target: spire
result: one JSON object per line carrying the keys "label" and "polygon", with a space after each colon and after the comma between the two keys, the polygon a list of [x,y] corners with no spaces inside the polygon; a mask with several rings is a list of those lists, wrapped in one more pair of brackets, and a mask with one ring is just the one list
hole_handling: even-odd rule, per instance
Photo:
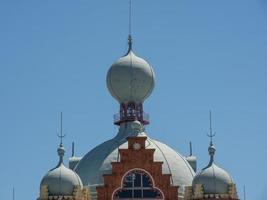
{"label": "spire", "polygon": [[213,138],[216,134],[217,133],[213,132],[212,127],[212,117],[211,112],[210,110],[209,115],[210,127],[210,131],[208,135],[207,135],[210,139],[210,144],[208,150],[210,157],[210,161],[209,165],[211,165],[214,161],[214,157],[216,150],[216,149],[213,144]]}
{"label": "spire", "polygon": [[59,165],[63,163],[63,159],[65,151],[65,148],[63,146],[63,138],[67,135],[63,134],[63,115],[61,111],[60,126],[60,135],[57,136],[60,138],[60,144],[58,149],[57,150],[58,154],[60,158],[59,161]]}

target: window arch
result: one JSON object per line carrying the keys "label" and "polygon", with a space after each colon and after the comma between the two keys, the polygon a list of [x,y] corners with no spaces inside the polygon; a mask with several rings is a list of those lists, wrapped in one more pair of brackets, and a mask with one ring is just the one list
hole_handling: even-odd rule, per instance
{"label": "window arch", "polygon": [[155,200],[153,199],[160,200],[164,200],[162,192],[158,189],[154,187],[153,182],[153,180],[148,173],[142,170],[136,169],[138,170],[133,170],[127,173],[124,177],[122,183],[122,187],[116,191],[115,192],[113,196],[113,200],[135,200],[139,199],[146,200]]}

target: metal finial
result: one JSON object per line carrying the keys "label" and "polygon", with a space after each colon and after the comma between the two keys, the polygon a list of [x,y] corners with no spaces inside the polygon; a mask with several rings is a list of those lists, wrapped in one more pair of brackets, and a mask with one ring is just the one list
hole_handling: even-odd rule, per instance
{"label": "metal finial", "polygon": [[192,148],[192,142],[190,140],[190,155],[188,156],[192,156],[193,155]]}
{"label": "metal finial", "polygon": [[127,55],[132,49],[132,44],[133,42],[132,37],[130,34],[128,37],[128,50]]}
{"label": "metal finial", "polygon": [[209,112],[210,126],[210,130],[209,134],[206,135],[209,137],[210,137],[210,145],[208,149],[208,150],[210,157],[210,161],[209,165],[212,165],[214,161],[214,157],[216,150],[216,149],[213,145],[213,138],[216,134],[217,133],[213,132],[212,127],[212,120],[211,111]]}
{"label": "metal finial", "polygon": [[60,146],[63,146],[63,138],[67,135],[63,134],[63,113],[61,112],[60,127],[60,135],[58,134],[59,139],[60,137]]}
{"label": "metal finial", "polygon": [[212,127],[212,117],[211,112],[210,110],[209,115],[210,126],[210,130],[209,134],[206,135],[209,137],[210,137],[210,146],[214,145],[213,144],[213,138],[216,134],[217,133],[213,132]]}
{"label": "metal finial", "polygon": [[75,144],[76,143],[72,142],[72,157],[76,156],[75,155]]}

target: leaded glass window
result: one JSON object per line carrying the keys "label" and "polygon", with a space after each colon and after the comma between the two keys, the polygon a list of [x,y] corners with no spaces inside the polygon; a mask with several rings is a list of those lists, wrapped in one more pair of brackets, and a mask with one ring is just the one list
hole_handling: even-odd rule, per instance
{"label": "leaded glass window", "polygon": [[152,178],[145,172],[141,170],[133,170],[124,176],[122,188],[116,191],[113,197],[113,200],[140,200],[138,199],[147,200],[155,200],[153,199],[159,200],[163,200],[163,196],[161,192],[156,188],[154,188]]}

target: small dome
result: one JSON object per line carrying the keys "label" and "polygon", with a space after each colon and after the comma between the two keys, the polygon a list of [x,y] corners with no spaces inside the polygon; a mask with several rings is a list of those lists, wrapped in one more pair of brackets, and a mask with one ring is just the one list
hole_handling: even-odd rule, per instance
{"label": "small dome", "polygon": [[109,91],[114,98],[121,103],[127,103],[132,102],[137,103],[141,103],[151,94],[155,84],[155,77],[154,72],[151,66],[143,59],[135,55],[131,49],[131,38],[129,38],[129,49],[128,53],[113,64],[109,70],[107,74],[107,86]]}
{"label": "small dome", "polygon": [[143,130],[142,124],[138,121],[136,120],[132,122],[131,127],[133,131],[137,133],[141,133]]}
{"label": "small dome", "polygon": [[69,169],[62,164],[61,165],[50,171],[45,175],[41,182],[41,186],[46,185],[48,186],[49,195],[57,196],[60,195],[64,196],[73,195],[73,191],[75,186],[81,186],[82,188],[82,183],[78,175],[73,171]]}
{"label": "small dome", "polygon": [[211,165],[201,170],[195,177],[193,181],[193,187],[195,187],[197,183],[203,185],[204,193],[205,194],[224,194],[228,193],[229,189],[229,184],[233,183],[232,179],[228,173],[224,170],[213,163]]}
{"label": "small dome", "polygon": [[63,162],[63,158],[65,150],[64,149],[62,145],[58,148],[58,153],[60,157],[60,160],[58,165],[53,169],[48,172],[43,178],[41,182],[41,186],[45,186],[45,184],[48,188],[48,191],[50,196],[69,196],[73,195],[73,191],[75,186],[79,186],[82,187],[82,183],[79,177],[75,172],[68,168],[64,166]]}
{"label": "small dome", "polygon": [[209,148],[210,159],[210,163],[195,176],[193,180],[193,187],[194,189],[197,184],[201,184],[203,186],[204,194],[227,194],[229,191],[229,184],[233,183],[232,179],[228,172],[227,172],[223,169],[217,166],[214,162],[214,155],[216,150],[215,147],[211,144]]}

